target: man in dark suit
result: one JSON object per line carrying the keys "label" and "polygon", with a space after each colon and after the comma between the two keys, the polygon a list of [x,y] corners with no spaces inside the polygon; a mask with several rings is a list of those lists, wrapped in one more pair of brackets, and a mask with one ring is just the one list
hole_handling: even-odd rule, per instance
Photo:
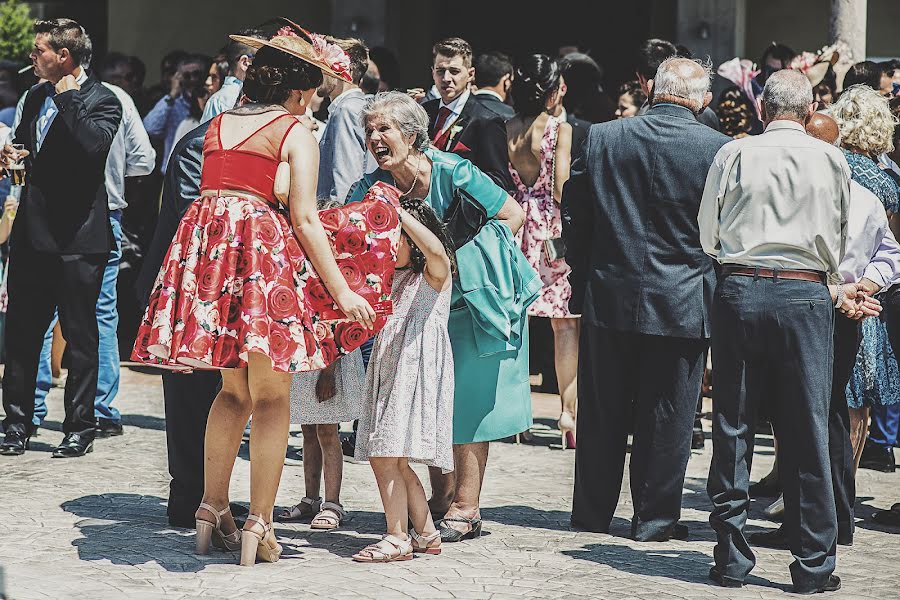
{"label": "man in dark suit", "polygon": [[499,114],[507,121],[515,115],[514,107],[507,103],[514,75],[512,60],[506,54],[494,51],[481,54],[475,59],[475,85],[477,89],[474,93],[487,107]]}
{"label": "man in dark suit", "polygon": [[[96,310],[105,266],[113,244],[104,174],[107,156],[122,119],[122,107],[115,94],[81,66],[91,54],[91,42],[80,25],[69,18],[35,22],[35,44],[31,56],[36,76],[48,81],[35,86],[28,92],[14,142],[24,144],[27,180],[12,235],[6,341],[7,357],[3,386],[6,437],[0,448],[0,455],[23,455],[31,435],[38,361],[44,337],[56,306],[71,360],[64,398],[66,413],[63,440],[53,457],[77,457],[91,451],[95,434],[94,401],[98,383],[99,337]],[[3,149],[2,162],[9,164],[19,157],[10,145]]]}
{"label": "man in dark suit", "polygon": [[[194,525],[194,514],[202,500],[204,487],[204,439],[207,418],[220,384],[219,372],[199,370],[189,374],[166,372],[162,374],[165,409],[168,462],[171,479],[167,512],[170,524],[191,529]],[[157,275],[182,217],[189,207],[200,195],[203,142],[211,121],[207,121],[184,136],[174,147],[164,181],[162,200],[157,225],[136,283],[136,290],[139,303],[146,308]]]}
{"label": "man in dark suit", "polygon": [[697,217],[707,172],[717,151],[730,139],[697,122],[696,116],[709,100],[709,72],[692,60],[675,58],[663,61],[655,78],[656,99],[644,117],[597,124],[591,128],[582,159],[575,166],[563,194],[564,231],[573,289],[571,310],[583,314],[578,380],[579,404],[575,486],[572,516],[572,526],[607,533],[620,495],[629,422],[633,415],[633,439],[630,468],[634,512],[631,534],[638,542],[686,538],[688,528],[678,523],[685,470],[690,456],[691,432],[710,330],[708,309],[715,284],[713,265],[700,246]]}
{"label": "man in dark suit", "polygon": [[452,152],[469,160],[505,190],[512,192],[514,188],[508,168],[508,152],[504,117],[489,107],[469,90],[475,73],[472,64],[472,50],[468,42],[459,38],[450,38],[433,45],[433,76],[440,98],[428,101],[422,105],[430,117],[429,133],[435,147],[439,150]]}

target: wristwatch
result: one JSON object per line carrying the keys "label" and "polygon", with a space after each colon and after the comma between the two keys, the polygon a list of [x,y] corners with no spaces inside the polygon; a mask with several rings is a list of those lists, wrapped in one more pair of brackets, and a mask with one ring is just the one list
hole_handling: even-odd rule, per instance
{"label": "wristwatch", "polygon": [[834,305],[834,308],[838,309],[843,303],[845,297],[844,286],[843,284],[837,286],[836,295],[836,301]]}

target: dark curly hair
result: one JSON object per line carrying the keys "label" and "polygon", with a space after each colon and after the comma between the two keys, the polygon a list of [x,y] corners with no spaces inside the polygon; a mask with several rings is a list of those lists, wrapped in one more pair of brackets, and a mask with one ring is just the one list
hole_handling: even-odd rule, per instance
{"label": "dark curly hair", "polygon": [[638,81],[630,81],[622,84],[618,89],[618,96],[626,95],[630,96],[634,105],[639,108],[643,106],[647,99],[647,96],[643,89]]}
{"label": "dark curly hair", "polygon": [[[441,242],[450,260],[451,272],[454,276],[457,272],[455,249],[443,223],[428,203],[418,198],[402,198],[400,202],[402,208],[432,232]],[[422,273],[426,265],[425,256],[408,235],[404,233],[410,246],[410,261],[412,270],[417,273]]]}
{"label": "dark curly hair", "polygon": [[547,55],[536,54],[524,58],[517,68],[511,91],[512,96],[517,112],[524,116],[536,116],[545,110],[547,99],[560,87],[560,71],[558,63]]}
{"label": "dark curly hair", "polygon": [[323,81],[323,75],[321,69],[301,59],[279,50],[264,46],[257,51],[252,64],[248,69],[244,83],[243,92],[251,101],[267,104],[282,104],[289,98],[293,90],[305,91],[319,87]]}

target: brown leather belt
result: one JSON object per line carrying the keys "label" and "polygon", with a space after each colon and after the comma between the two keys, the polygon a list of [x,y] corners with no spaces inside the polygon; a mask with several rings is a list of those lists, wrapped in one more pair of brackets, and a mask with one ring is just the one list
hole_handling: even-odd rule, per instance
{"label": "brown leather belt", "polygon": [[826,280],[826,275],[822,272],[817,271],[785,270],[756,267],[745,267],[724,265],[723,268],[723,276],[736,275],[777,279],[798,280],[809,281],[824,284]]}

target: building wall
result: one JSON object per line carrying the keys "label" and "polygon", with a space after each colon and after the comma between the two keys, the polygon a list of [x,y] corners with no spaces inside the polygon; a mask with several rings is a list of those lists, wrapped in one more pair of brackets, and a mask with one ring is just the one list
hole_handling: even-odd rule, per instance
{"label": "building wall", "polygon": [[[786,44],[796,51],[817,51],[828,43],[831,5],[830,0],[748,0],[747,5],[747,29],[745,51],[747,57],[757,62],[768,44],[774,41]],[[897,30],[900,25],[900,0],[868,0],[867,21],[867,56],[900,56],[900,37]]]}
{"label": "building wall", "polygon": [[116,0],[108,2],[109,25],[108,49],[138,56],[146,63],[148,85],[158,80],[160,59],[169,51],[180,48],[187,51],[213,55],[227,43],[227,35],[241,28],[258,24],[274,16],[284,16],[313,30],[327,31],[330,20],[330,3],[324,0],[253,0],[249,2],[224,2],[220,0]]}

